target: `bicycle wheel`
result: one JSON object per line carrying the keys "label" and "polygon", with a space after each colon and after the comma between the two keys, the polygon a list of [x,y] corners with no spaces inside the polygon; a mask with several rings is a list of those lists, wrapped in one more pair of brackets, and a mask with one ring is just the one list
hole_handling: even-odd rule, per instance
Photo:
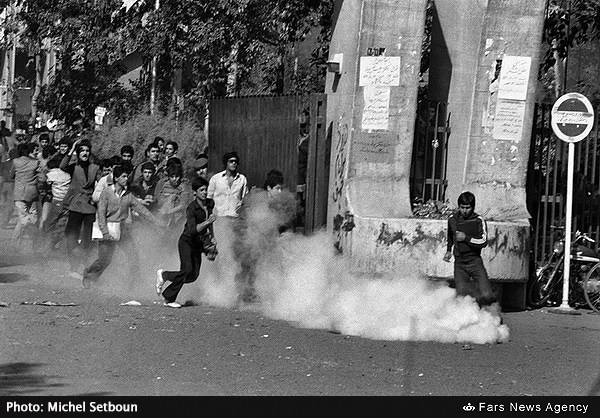
{"label": "bicycle wheel", "polygon": [[[562,275],[562,269],[554,265],[550,265],[541,269],[536,278],[530,286],[527,293],[527,302],[530,307],[536,309],[543,307],[556,292],[557,284],[561,282],[562,277],[558,280],[553,276]],[[552,285],[546,290],[544,290],[544,286],[551,280],[553,281]]]}
{"label": "bicycle wheel", "polygon": [[600,263],[594,266],[588,273],[585,278],[582,284],[584,296],[590,308],[599,313],[600,313]]}

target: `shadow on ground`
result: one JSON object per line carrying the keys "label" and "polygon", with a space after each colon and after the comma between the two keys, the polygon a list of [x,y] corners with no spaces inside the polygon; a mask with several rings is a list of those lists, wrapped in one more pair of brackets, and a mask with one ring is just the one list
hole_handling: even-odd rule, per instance
{"label": "shadow on ground", "polygon": [[21,281],[27,280],[29,276],[25,274],[19,273],[0,273],[0,283],[13,283]]}
{"label": "shadow on ground", "polygon": [[0,365],[0,396],[29,395],[40,392],[47,388],[60,387],[65,386],[61,384],[51,383],[47,380],[52,377],[35,374],[35,370],[44,365],[40,363],[9,363]]}

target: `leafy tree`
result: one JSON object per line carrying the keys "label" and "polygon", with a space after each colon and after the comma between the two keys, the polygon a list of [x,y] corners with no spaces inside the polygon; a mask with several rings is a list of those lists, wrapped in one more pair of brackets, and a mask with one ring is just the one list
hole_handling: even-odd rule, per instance
{"label": "leafy tree", "polygon": [[596,0],[549,0],[544,27],[544,36],[543,40],[546,46],[540,69],[540,78],[547,87],[554,87],[556,97],[565,92],[564,87],[565,74],[568,69],[564,67],[569,53],[574,47],[598,40],[600,36],[600,2]]}
{"label": "leafy tree", "polygon": [[[181,70],[186,74],[187,83],[181,86],[181,93],[188,103],[201,107],[207,97],[244,93],[283,93],[286,60],[294,46],[305,39],[312,30],[318,30],[316,54],[312,56],[310,64],[317,68],[325,61],[331,26],[330,17],[334,0],[321,1],[241,0],[182,0],[161,2],[159,9],[155,10],[153,2],[139,2],[128,11],[122,10],[120,16],[137,16],[132,19],[143,23],[135,28],[139,35],[131,46],[145,55],[147,60],[156,54],[160,57],[162,77],[159,84],[163,91],[173,90],[173,72]],[[304,91],[314,91],[314,85],[324,84],[325,72],[321,72],[320,79],[314,77],[316,70],[295,85]]]}
{"label": "leafy tree", "polygon": [[[149,70],[152,58],[157,57],[157,94],[161,111],[166,114],[174,110],[174,104],[183,100],[194,108],[202,110],[208,97],[240,93],[283,93],[287,67],[295,64],[290,56],[298,44],[305,40],[311,31],[318,32],[313,53],[307,63],[298,66],[292,89],[298,92],[321,90],[325,79],[324,65],[330,33],[333,0],[162,0],[157,10],[153,0],[139,0],[126,9],[120,0],[0,0],[0,6],[15,5],[18,11],[17,18],[22,30],[20,38],[37,61],[40,74],[44,42],[50,40],[56,48],[59,63],[49,85],[42,87],[38,79],[32,107],[33,118],[38,110],[49,112],[54,118],[64,118],[68,124],[80,119],[92,120],[95,106],[101,105],[111,109],[113,115],[124,120],[146,108],[152,79]],[[132,86],[123,86],[117,82],[123,70],[120,60],[133,51],[141,52],[145,62],[141,79]],[[185,80],[181,85],[176,81],[180,78]]]}

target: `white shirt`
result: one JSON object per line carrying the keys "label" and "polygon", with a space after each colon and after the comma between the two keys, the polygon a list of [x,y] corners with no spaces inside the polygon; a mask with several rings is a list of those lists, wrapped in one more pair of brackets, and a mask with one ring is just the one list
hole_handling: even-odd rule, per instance
{"label": "white shirt", "polygon": [[233,217],[238,217],[242,202],[248,191],[247,186],[247,179],[243,174],[237,173],[230,187],[229,184],[226,169],[210,177],[207,193],[207,197],[214,200],[215,204],[215,212],[218,217],[228,216]]}
{"label": "white shirt", "polygon": [[51,185],[52,189],[52,198],[55,200],[62,201],[68,191],[71,180],[71,176],[66,172],[58,168],[54,168],[49,170],[46,175],[47,183]]}
{"label": "white shirt", "polygon": [[100,196],[103,190],[108,186],[113,184],[113,178],[112,173],[110,173],[102,177],[97,181],[94,191],[92,195],[92,199],[94,202],[98,202],[100,198]]}

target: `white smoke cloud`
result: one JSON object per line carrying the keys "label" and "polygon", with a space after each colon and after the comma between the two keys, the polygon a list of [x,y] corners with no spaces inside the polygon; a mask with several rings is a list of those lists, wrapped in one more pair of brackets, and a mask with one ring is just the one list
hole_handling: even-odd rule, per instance
{"label": "white smoke cloud", "polygon": [[[204,258],[199,277],[195,283],[184,285],[178,299],[182,303],[202,303],[212,306],[231,308],[238,306],[243,289],[238,276],[242,269],[241,259],[246,267],[252,266],[256,278],[254,284],[258,300],[248,306],[271,318],[289,321],[299,327],[322,329],[378,340],[435,341],[447,343],[489,343],[504,342],[509,339],[509,328],[497,316],[480,307],[471,296],[460,297],[445,283],[433,282],[414,273],[419,270],[410,265],[400,271],[377,276],[353,271],[350,263],[334,249],[331,235],[324,230],[308,237],[290,232],[278,233],[278,226],[290,219],[292,195],[283,193],[278,199],[267,201],[264,194],[256,198],[246,214],[247,228],[240,228],[237,221],[219,219],[215,224],[219,253],[214,263]],[[127,268],[133,257],[117,249],[113,262],[103,275],[97,286],[98,289],[128,299],[159,300],[154,291],[155,272],[157,268],[176,270],[180,267],[176,239],[181,231],[171,231],[177,235],[169,239],[158,236],[155,229],[138,224],[135,233],[142,274],[132,278]],[[239,244],[244,251],[240,256],[232,249]]]}
{"label": "white smoke cloud", "polygon": [[[509,328],[500,322],[499,317],[480,307],[471,296],[458,297],[453,289],[445,284],[436,283],[409,273],[417,269],[405,269],[402,273],[390,274],[383,277],[370,277],[364,274],[354,273],[346,259],[335,251],[330,235],[325,231],[309,236],[290,233],[276,234],[278,223],[286,223],[281,214],[288,206],[284,203],[267,204],[263,201],[254,205],[246,217],[250,225],[245,232],[244,244],[253,264],[256,279],[254,285],[259,302],[252,305],[268,317],[290,321],[302,327],[332,330],[345,334],[383,340],[426,340],[446,342],[494,343],[508,341]],[[232,306],[232,301],[238,299],[239,286],[229,286],[230,295],[215,291],[215,283],[233,283],[236,277],[211,277],[212,266],[208,265],[199,278],[203,302],[219,306]],[[234,262],[230,257],[225,260],[217,258],[216,263],[225,261],[227,265]]]}

